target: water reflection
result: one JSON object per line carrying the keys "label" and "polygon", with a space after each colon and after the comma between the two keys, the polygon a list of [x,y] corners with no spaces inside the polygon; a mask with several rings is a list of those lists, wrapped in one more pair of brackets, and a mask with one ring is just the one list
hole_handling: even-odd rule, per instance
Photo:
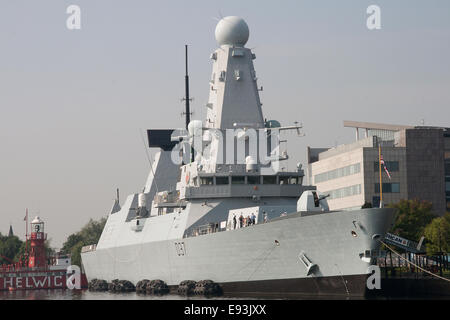
{"label": "water reflection", "polygon": [[[37,290],[0,291],[0,300],[203,300],[207,299],[212,300],[245,300],[272,299],[269,297],[238,297],[228,296],[212,298],[198,297],[199,296],[188,297],[172,294],[161,296],[146,295],[138,294],[134,292],[126,293],[92,292],[86,289],[80,290],[58,289],[40,289]],[[291,300],[363,300],[368,299],[373,300],[391,300],[396,299],[409,300],[446,299],[450,297],[389,297],[377,296],[368,298],[360,297],[324,296],[301,296],[303,297],[289,298]],[[278,297],[276,300],[280,300]]]}
{"label": "water reflection", "polygon": [[[86,289],[82,290],[54,289],[41,289],[37,290],[28,290],[6,291],[0,291],[0,300],[202,300],[206,298],[202,297],[185,297],[171,294],[162,296],[142,295],[134,292],[128,293],[92,292]],[[213,299],[255,299],[253,298],[220,297],[218,298],[210,298]]]}

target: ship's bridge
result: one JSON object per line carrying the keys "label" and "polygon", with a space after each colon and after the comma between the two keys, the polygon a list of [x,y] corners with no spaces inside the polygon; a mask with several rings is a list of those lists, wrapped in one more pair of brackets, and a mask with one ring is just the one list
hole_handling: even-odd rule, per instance
{"label": "ship's bridge", "polygon": [[307,187],[302,185],[303,176],[303,172],[279,172],[274,175],[262,175],[259,173],[245,172],[210,173],[200,172],[194,182],[194,186],[190,185],[185,188],[185,199],[208,198],[239,197],[249,197],[253,198],[270,197],[299,197],[301,193],[315,187]]}
{"label": "ship's bridge", "polygon": [[195,199],[228,198],[236,197],[245,198],[251,198],[254,200],[258,200],[264,197],[288,197],[297,198],[306,190],[315,190],[314,186],[303,186],[302,183],[304,174],[301,169],[300,171],[283,171],[273,175],[265,175],[258,172],[247,172],[243,171],[231,172],[217,172],[213,173],[200,171],[196,173],[195,177],[186,176],[186,181],[181,180],[182,185],[179,190],[170,192],[166,191],[158,193],[154,199],[154,206],[158,208],[167,208],[186,207],[186,201]]}

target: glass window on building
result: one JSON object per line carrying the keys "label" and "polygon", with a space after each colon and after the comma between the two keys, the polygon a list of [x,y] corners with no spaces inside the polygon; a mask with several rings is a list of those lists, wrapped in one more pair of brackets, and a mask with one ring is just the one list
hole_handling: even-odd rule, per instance
{"label": "glass window on building", "polygon": [[356,163],[356,164],[351,165],[326,172],[318,174],[314,176],[314,183],[318,183],[343,177],[358,173],[360,172],[360,163]]}
{"label": "glass window on building", "polygon": [[450,160],[446,160],[445,163],[445,175],[450,176]]}
{"label": "glass window on building", "polygon": [[[389,172],[398,172],[399,170],[399,162],[397,161],[385,161],[386,167]],[[376,161],[374,163],[374,171],[377,172],[379,171],[379,163],[380,162]],[[383,166],[382,169],[383,170],[384,170]]]}
{"label": "glass window on building", "polygon": [[263,184],[276,184],[277,176],[273,175],[274,176],[270,175],[272,176],[263,176]]}
{"label": "glass window on building", "polygon": [[398,183],[391,183],[391,193],[399,193],[400,191],[400,184]]}
{"label": "glass window on building", "polygon": [[449,201],[450,199],[450,177],[446,177],[445,180],[445,185],[446,197],[448,198],[447,201]]}
{"label": "glass window on building", "polygon": [[394,131],[389,130],[377,129],[369,129],[368,132],[369,136],[376,136],[380,138],[384,141],[390,141],[394,140]]}
{"label": "glass window on building", "polygon": [[380,197],[378,196],[373,196],[372,201],[372,207],[374,208],[378,208],[380,205]]}
{"label": "glass window on building", "polygon": [[359,184],[342,188],[333,190],[325,191],[322,193],[326,194],[330,195],[328,199],[337,199],[356,195],[361,194],[361,185]]}
{"label": "glass window on building", "polygon": [[245,176],[232,176],[232,184],[245,184]]}
{"label": "glass window on building", "polygon": [[216,185],[225,185],[229,184],[229,177],[216,177]]}
{"label": "glass window on building", "polygon": [[[383,183],[382,188],[383,186],[383,193],[399,193],[400,191],[400,184],[398,183]],[[375,183],[375,193],[380,193],[380,187],[379,183]]]}
{"label": "glass window on building", "polygon": [[445,183],[446,196],[447,210],[448,211],[450,212],[450,172],[446,172]]}

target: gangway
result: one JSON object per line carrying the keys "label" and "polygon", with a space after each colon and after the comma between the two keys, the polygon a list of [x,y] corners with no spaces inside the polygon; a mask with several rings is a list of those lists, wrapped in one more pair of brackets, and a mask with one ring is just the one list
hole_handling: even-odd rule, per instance
{"label": "gangway", "polygon": [[418,244],[417,242],[416,242],[399,236],[394,234],[388,233],[386,233],[385,240],[386,243],[397,247],[412,253],[424,253],[425,251],[425,247],[422,243],[424,238],[422,237]]}

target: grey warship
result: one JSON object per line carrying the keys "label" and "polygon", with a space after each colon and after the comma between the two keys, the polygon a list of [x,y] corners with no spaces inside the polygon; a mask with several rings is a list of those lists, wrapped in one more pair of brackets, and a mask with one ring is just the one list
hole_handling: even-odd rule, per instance
{"label": "grey warship", "polygon": [[303,185],[304,172],[299,164],[294,171],[280,170],[280,163],[288,159],[288,153],[280,149],[280,131],[300,131],[301,125],[283,126],[276,120],[264,120],[253,61],[256,55],[245,45],[249,37],[249,30],[245,20],[231,15],[219,21],[214,34],[220,47],[212,53],[212,76],[209,82],[209,95],[205,120],[187,120],[187,129],[152,129],[147,131],[149,147],[158,148],[144,190],[128,196],[122,205],[116,199],[98,243],[82,248],[82,261],[88,280],[101,279],[109,282],[115,279],[129,280],[135,284],[142,279],[161,279],[173,288],[185,280],[198,281],[208,279],[220,284],[224,293],[245,296],[265,295],[289,298],[301,295],[330,295],[361,296],[365,294],[368,273],[380,244],[392,222],[394,211],[388,208],[374,208],[345,211],[330,211],[327,204],[326,193],[319,192],[315,187]]}

